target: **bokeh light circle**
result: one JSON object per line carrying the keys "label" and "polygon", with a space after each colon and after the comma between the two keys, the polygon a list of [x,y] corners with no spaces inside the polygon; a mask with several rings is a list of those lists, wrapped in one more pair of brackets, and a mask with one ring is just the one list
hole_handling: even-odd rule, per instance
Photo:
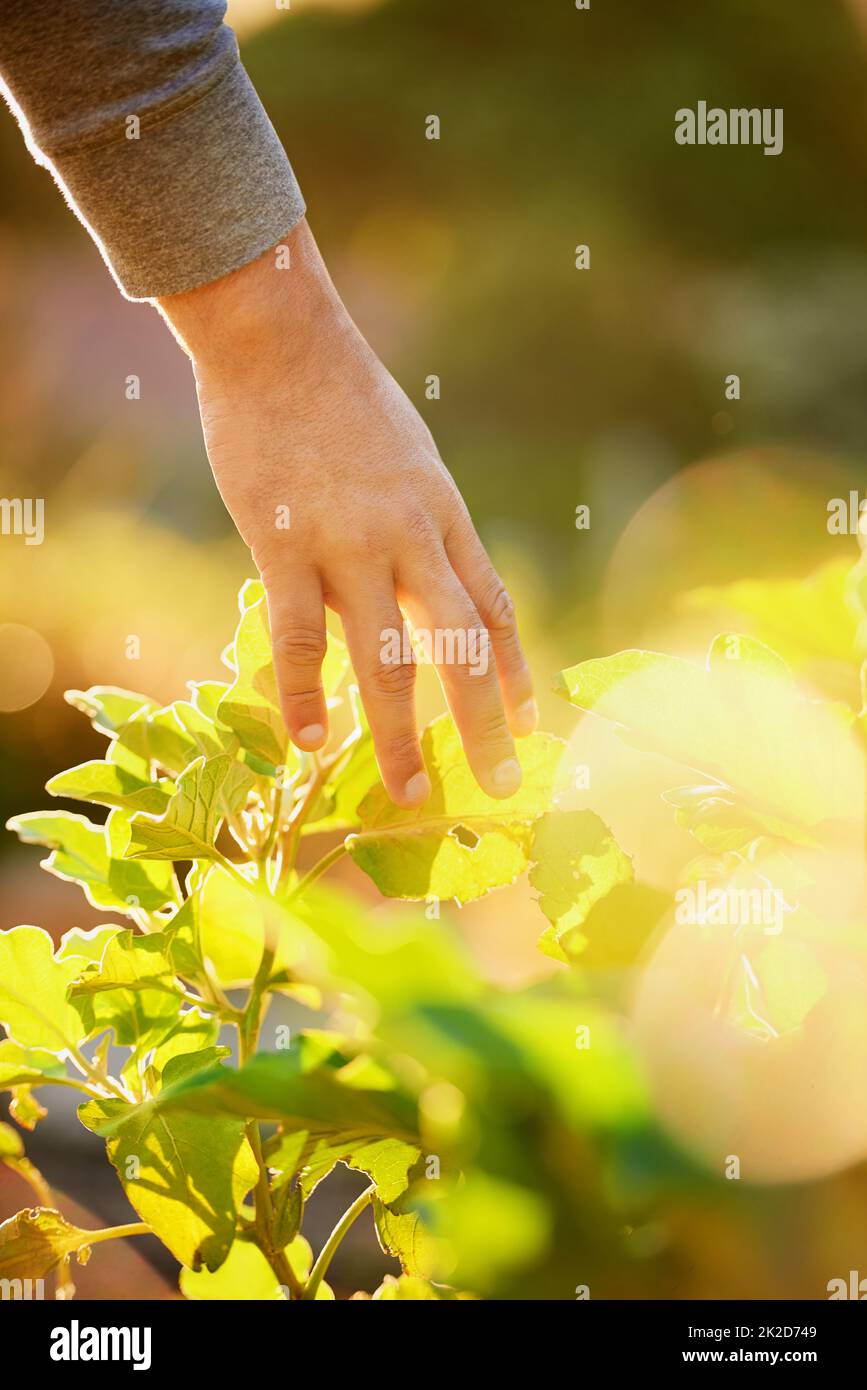
{"label": "bokeh light circle", "polygon": [[11,713],[26,709],[38,701],[49,687],[54,673],[54,658],[49,644],[39,632],[24,625],[4,622],[0,627],[0,712]]}

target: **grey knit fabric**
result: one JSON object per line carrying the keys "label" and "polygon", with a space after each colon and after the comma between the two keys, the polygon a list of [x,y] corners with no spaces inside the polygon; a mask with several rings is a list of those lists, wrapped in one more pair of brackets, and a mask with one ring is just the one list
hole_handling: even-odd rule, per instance
{"label": "grey knit fabric", "polygon": [[0,7],[0,80],[35,159],[46,165],[99,246],[123,293],[132,300],[158,297],[190,289],[234,270],[278,242],[305,214],[303,198],[283,148],[240,62],[234,33],[224,22],[224,0],[2,0]]}

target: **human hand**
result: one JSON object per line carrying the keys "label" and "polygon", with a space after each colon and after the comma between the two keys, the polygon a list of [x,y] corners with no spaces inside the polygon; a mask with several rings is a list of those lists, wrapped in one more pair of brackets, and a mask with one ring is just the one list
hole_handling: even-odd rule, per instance
{"label": "human hand", "polygon": [[[265,583],[280,700],[288,732],[298,748],[314,752],[327,740],[327,715],[320,670],[326,647],[324,604],[341,616],[385,787],[397,805],[420,806],[430,793],[419,741],[414,705],[415,665],[393,657],[407,615],[416,632],[424,631],[474,774],[485,793],[502,799],[515,793],[522,777],[511,737],[530,734],[538,721],[531,678],[519,641],[512,605],[472,525],[468,511],[417,411],[362,337],[337,296],[305,221],[279,247],[211,285],[161,300],[159,306],[193,359],[204,435],[216,483]],[[291,268],[277,268],[280,249]]]}

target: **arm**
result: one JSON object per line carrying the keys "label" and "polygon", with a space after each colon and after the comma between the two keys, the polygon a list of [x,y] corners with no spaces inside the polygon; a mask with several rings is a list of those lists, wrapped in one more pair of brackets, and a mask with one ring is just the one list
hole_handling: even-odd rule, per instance
{"label": "arm", "polygon": [[[423,421],[365,341],[339,299],[314,242],[287,160],[238,64],[227,30],[211,22],[223,5],[202,0],[136,0],[152,27],[146,44],[124,9],[124,33],[100,39],[118,7],[103,0],[68,7],[102,16],[91,30],[90,79],[79,110],[63,119],[65,136],[51,161],[56,177],[71,186],[70,168],[80,157],[90,162],[77,204],[127,292],[154,298],[193,362],[206,443],[217,486],[266,584],[281,702],[290,737],[303,750],[317,750],[327,739],[327,716],[320,677],[325,641],[324,604],[340,613],[388,792],[400,805],[419,805],[429,794],[414,711],[414,667],[386,655],[385,634],[403,631],[403,609],[416,627],[445,636],[437,653],[441,678],[476,778],[492,796],[509,797],[521,783],[511,735],[529,734],[537,723],[530,676],[519,643],[511,604],[472,526],[469,515]],[[147,62],[154,34],[178,36],[186,16],[184,81],[205,84],[192,104],[175,90],[168,108],[146,105],[154,171],[161,168],[166,187],[148,189],[150,207],[127,207],[97,186],[102,158],[115,171],[115,124],[136,80],[136,63],[127,55],[122,97],[93,80],[97,55],[138,41]],[[204,212],[172,181],[176,140],[195,112],[218,103],[225,82],[243,87],[243,120],[229,113],[222,133],[183,157],[195,166],[196,187],[208,184]],[[227,171],[246,164],[280,171],[273,188],[222,187]],[[72,130],[83,122],[100,136],[79,155]],[[9,11],[17,16],[50,9],[42,0],[12,0]],[[90,86],[99,88],[102,116],[91,112]],[[145,217],[149,234],[140,241],[130,224]],[[34,113],[46,110],[42,90],[29,103]],[[209,18],[207,34],[192,42],[201,17]],[[163,92],[169,84],[157,71],[148,80]],[[0,21],[0,62],[8,34]],[[288,506],[291,526],[277,525]],[[178,42],[161,45],[176,58]],[[495,661],[486,662],[489,633]]]}

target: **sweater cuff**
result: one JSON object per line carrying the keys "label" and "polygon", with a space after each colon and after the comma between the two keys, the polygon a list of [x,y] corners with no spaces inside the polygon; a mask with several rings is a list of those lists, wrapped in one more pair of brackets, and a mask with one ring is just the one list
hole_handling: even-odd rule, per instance
{"label": "sweater cuff", "polygon": [[52,171],[71,205],[90,230],[123,294],[130,300],[157,298],[186,291],[221,277],[251,261],[282,239],[305,216],[304,200],[282,146],[243,67],[236,60],[227,75],[189,105],[152,124],[143,122],[138,138],[126,138],[123,128],[112,141],[51,156]]}

